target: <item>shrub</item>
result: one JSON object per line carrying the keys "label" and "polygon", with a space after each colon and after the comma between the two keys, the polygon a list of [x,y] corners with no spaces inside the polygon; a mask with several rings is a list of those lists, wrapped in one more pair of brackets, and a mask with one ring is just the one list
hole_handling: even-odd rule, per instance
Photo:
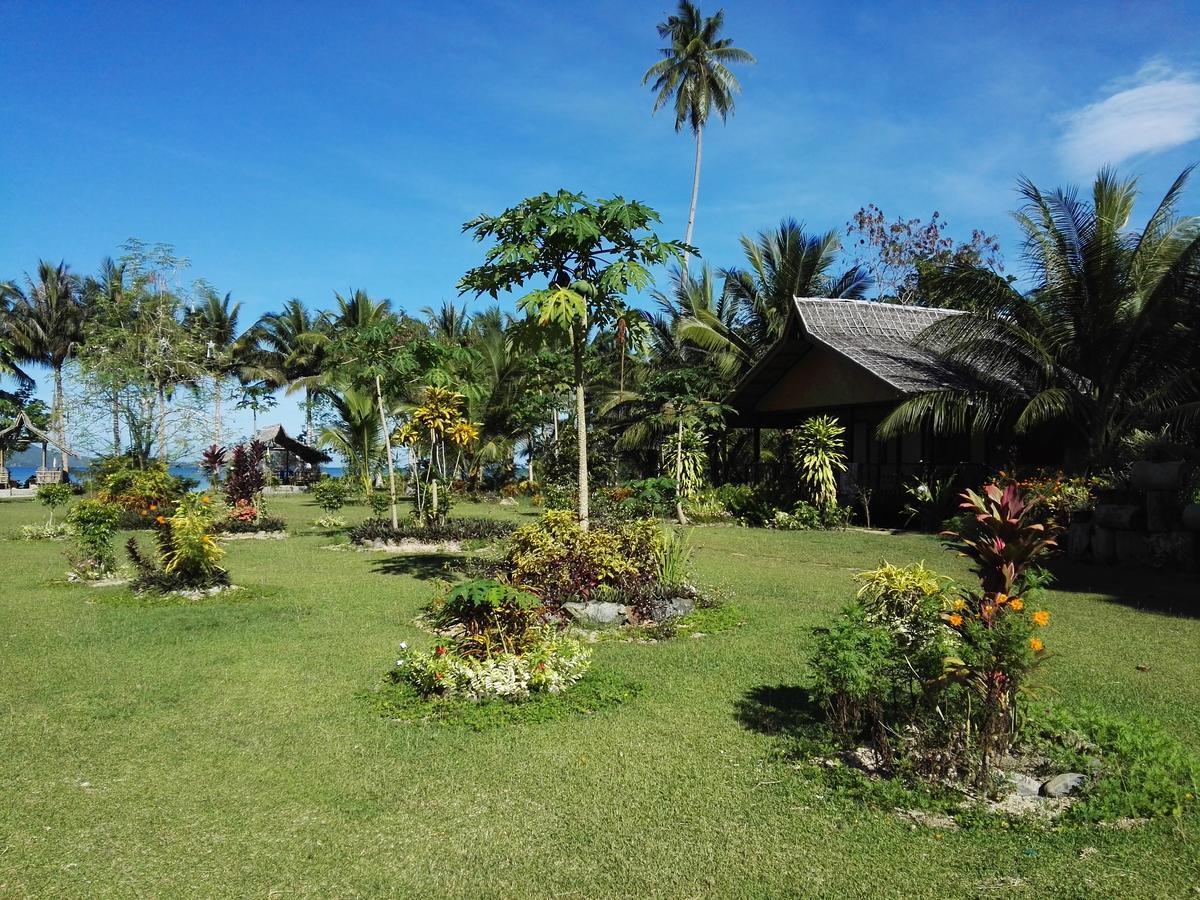
{"label": "shrub", "polygon": [[419,541],[433,543],[452,541],[483,540],[495,540],[511,534],[517,526],[511,522],[481,517],[462,517],[449,519],[440,524],[432,523],[421,525],[411,520],[402,520],[397,528],[393,529],[389,520],[380,518],[369,518],[349,531],[350,540],[356,544],[365,544],[375,541],[398,543],[404,541]]}
{"label": "shrub", "polygon": [[23,525],[20,530],[21,539],[27,541],[58,540],[70,536],[71,532],[70,526],[65,523],[44,523]]}
{"label": "shrub", "polygon": [[54,511],[57,507],[69,504],[72,498],[72,490],[71,485],[64,483],[44,484],[39,487],[37,493],[38,502],[49,510],[49,525],[54,526]]}
{"label": "shrub", "polygon": [[381,491],[372,490],[368,495],[367,499],[372,511],[373,516],[378,519],[383,519],[389,510],[390,504],[390,500],[389,495]]}
{"label": "shrub", "polygon": [[951,581],[928,567],[922,561],[901,568],[884,561],[878,568],[860,573],[855,577],[860,585],[857,598],[864,610],[867,623],[880,626],[897,637],[902,646],[911,648],[924,646],[945,633],[939,617],[952,606]]}
{"label": "shrub", "polygon": [[142,462],[127,456],[106,458],[93,466],[98,487],[96,497],[103,502],[114,503],[124,510],[120,526],[128,528],[151,527],[158,516],[169,514],[175,502],[185,491],[185,481],[171,474],[164,463],[157,461]]}
{"label": "shrub", "polygon": [[658,569],[657,552],[662,540],[661,529],[657,522],[649,520],[630,522],[613,527],[597,527],[584,532],[573,512],[552,510],[545,513],[537,523],[521,527],[511,535],[504,561],[506,570],[512,582],[542,597],[544,601],[555,606],[570,600],[587,598],[600,586],[628,589],[652,581]]}
{"label": "shrub", "polygon": [[214,523],[210,497],[203,494],[191,493],[182,497],[169,517],[160,515],[156,517],[158,554],[157,564],[144,556],[133,538],[126,544],[128,553],[138,572],[136,585],[141,588],[163,591],[202,588],[228,584],[228,573],[218,564],[225,552],[213,539]]}
{"label": "shrub", "polygon": [[464,656],[441,644],[427,652],[411,654],[399,660],[392,674],[393,680],[407,680],[425,696],[462,697],[474,700],[499,699],[513,701],[525,699],[532,693],[560,693],[579,680],[590,666],[591,652],[576,639],[556,633],[552,628],[546,628],[524,654],[500,653],[485,657]]}
{"label": "shrub", "polygon": [[456,649],[460,656],[486,658],[497,652],[515,654],[524,652],[529,646],[535,630],[544,620],[544,606],[539,598],[512,586],[489,579],[476,579],[454,586],[444,598],[436,598],[431,605],[431,620],[438,628],[456,634],[457,640]]}
{"label": "shrub", "polygon": [[698,524],[713,523],[732,520],[733,516],[722,501],[719,492],[715,489],[706,489],[697,492],[694,496],[685,500],[684,505],[686,514],[691,521]]}
{"label": "shrub", "polygon": [[328,516],[334,516],[345,504],[348,498],[348,491],[346,485],[341,479],[325,478],[315,483],[310,490],[315,501]]}
{"label": "shrub", "polygon": [[813,698],[823,707],[834,730],[845,741],[853,740],[868,729],[878,737],[883,735],[885,698],[892,692],[893,685],[889,679],[897,646],[886,630],[870,622],[862,605],[855,604],[845,608],[840,616],[829,627],[814,630],[815,642],[810,659]]}
{"label": "shrub", "polygon": [[84,499],[68,513],[68,521],[73,530],[79,554],[73,561],[73,570],[81,577],[87,579],[101,578],[115,569],[115,558],[113,548],[113,540],[122,512],[119,506],[94,499]]}
{"label": "shrub", "polygon": [[767,523],[769,527],[787,530],[846,529],[852,516],[852,509],[835,505],[823,509],[805,501],[799,501],[791,513],[780,510],[776,511],[773,518]]}
{"label": "shrub", "polygon": [[809,501],[818,508],[823,510],[837,505],[837,492],[836,473],[846,471],[846,458],[844,453],[842,437],[845,430],[832,415],[809,418],[794,431],[794,460],[799,470],[800,482],[807,492]]}
{"label": "shrub", "polygon": [[260,507],[244,507],[228,511],[227,515],[215,517],[213,524],[213,532],[221,534],[242,534],[264,532],[276,533],[286,531],[286,524],[283,519],[264,514]]}
{"label": "shrub", "polygon": [[770,498],[770,491],[763,485],[744,485],[726,484],[716,489],[716,497],[728,511],[732,517],[745,524],[755,526],[764,525],[774,517],[776,506]]}
{"label": "shrub", "polygon": [[228,477],[224,488],[229,507],[237,507],[240,501],[243,505],[254,505],[266,482],[263,464],[267,448],[264,443],[256,440],[247,445],[237,445],[232,451]]}
{"label": "shrub", "polygon": [[666,588],[672,588],[687,584],[692,556],[692,544],[689,536],[684,533],[668,532],[663,535],[655,548],[656,578],[658,584]]}
{"label": "shrub", "polygon": [[952,475],[943,479],[934,478],[924,479],[915,477],[904,485],[905,504],[901,511],[906,523],[925,531],[935,531],[953,513],[957,505],[956,484],[956,477]]}

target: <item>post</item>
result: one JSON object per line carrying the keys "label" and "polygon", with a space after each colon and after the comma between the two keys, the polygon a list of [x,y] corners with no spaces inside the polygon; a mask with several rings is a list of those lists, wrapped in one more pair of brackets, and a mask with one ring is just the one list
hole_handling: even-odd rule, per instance
{"label": "post", "polygon": [[759,481],[760,473],[761,451],[761,429],[756,426],[753,429],[752,473],[752,480],[755,484]]}

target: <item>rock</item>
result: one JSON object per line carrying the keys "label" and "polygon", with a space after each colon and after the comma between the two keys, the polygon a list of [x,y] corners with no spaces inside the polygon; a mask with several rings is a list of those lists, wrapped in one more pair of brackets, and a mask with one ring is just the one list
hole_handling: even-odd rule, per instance
{"label": "rock", "polygon": [[1146,490],[1156,490],[1173,491],[1182,485],[1188,470],[1188,465],[1185,461],[1151,462],[1145,460],[1136,462],[1132,465],[1130,474],[1133,487]]}
{"label": "rock", "polygon": [[1150,561],[1150,554],[1148,538],[1146,533],[1138,531],[1117,531],[1115,540],[1116,556],[1118,563],[1124,566],[1135,566],[1148,565]]}
{"label": "rock", "polygon": [[895,812],[899,817],[917,825],[938,830],[951,831],[959,829],[958,823],[952,816],[942,813],[918,809],[909,809],[895,808]]}
{"label": "rock", "polygon": [[1152,532],[1168,532],[1174,529],[1177,525],[1179,517],[1179,504],[1176,491],[1168,491],[1150,490],[1146,494],[1147,529]]}
{"label": "rock", "polygon": [[1042,785],[1041,780],[1019,772],[1005,772],[1004,776],[1006,781],[1012,786],[1017,795],[1027,797],[1034,797],[1039,795]]}
{"label": "rock", "polygon": [[1096,526],[1093,531],[1092,538],[1092,551],[1094,559],[1098,562],[1112,563],[1116,561],[1116,533],[1113,529],[1101,526]]}
{"label": "rock", "polygon": [[514,498],[509,497],[505,497],[499,500],[499,505],[504,506],[514,506],[518,505],[518,501]]}
{"label": "rock", "polygon": [[1145,511],[1138,505],[1098,505],[1095,511],[1095,520],[1097,525],[1118,530],[1128,530],[1145,528]]}
{"label": "rock", "polygon": [[847,750],[840,754],[841,760],[847,765],[860,770],[869,774],[874,774],[882,768],[882,758],[878,752],[868,747],[858,747],[852,750]]}
{"label": "rock", "polygon": [[1066,541],[1067,554],[1069,558],[1078,559],[1086,557],[1091,548],[1093,528],[1091,522],[1072,522],[1068,529]]}
{"label": "rock", "polygon": [[590,602],[584,603],[571,602],[563,604],[563,609],[576,621],[584,624],[607,625],[621,625],[629,622],[629,609],[626,605],[610,602]]}
{"label": "rock", "polygon": [[1182,513],[1182,520],[1185,528],[1191,531],[1200,531],[1200,503],[1193,503],[1184,507]]}
{"label": "rock", "polygon": [[1063,773],[1049,779],[1041,785],[1040,792],[1042,796],[1053,798],[1063,798],[1078,792],[1087,783],[1087,776],[1080,773]]}
{"label": "rock", "polygon": [[667,598],[656,598],[648,604],[649,617],[655,622],[662,622],[667,620],[684,616],[692,612],[695,608],[695,600],[687,597],[671,597]]}

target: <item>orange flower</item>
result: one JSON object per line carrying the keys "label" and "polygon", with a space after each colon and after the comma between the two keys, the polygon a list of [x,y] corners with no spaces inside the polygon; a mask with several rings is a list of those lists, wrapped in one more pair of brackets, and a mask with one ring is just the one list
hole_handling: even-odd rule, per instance
{"label": "orange flower", "polygon": [[1015,611],[1020,611],[1023,607],[1023,601],[1018,597],[1010,599],[1009,604],[1010,608]]}
{"label": "orange flower", "polygon": [[1042,610],[1033,613],[1032,618],[1034,623],[1040,626],[1044,626],[1048,624],[1050,617],[1049,612]]}
{"label": "orange flower", "polygon": [[166,523],[166,519],[163,515],[158,515],[155,520],[160,525]]}
{"label": "orange flower", "polygon": [[950,625],[956,628],[960,626],[963,622],[963,616],[956,614],[951,614],[948,619]]}
{"label": "orange flower", "polygon": [[1044,644],[1040,639],[1035,637],[1030,639],[1030,645],[1031,649],[1035,652],[1041,652],[1044,648]]}
{"label": "orange flower", "polygon": [[152,503],[149,507],[150,510],[153,511],[157,510],[157,505]]}
{"label": "orange flower", "polygon": [[1008,596],[1003,593],[999,593],[996,598],[995,602],[997,606],[1002,606],[1008,602]]}
{"label": "orange flower", "polygon": [[205,504],[211,503],[210,502],[210,498],[206,495],[201,498],[201,502]]}

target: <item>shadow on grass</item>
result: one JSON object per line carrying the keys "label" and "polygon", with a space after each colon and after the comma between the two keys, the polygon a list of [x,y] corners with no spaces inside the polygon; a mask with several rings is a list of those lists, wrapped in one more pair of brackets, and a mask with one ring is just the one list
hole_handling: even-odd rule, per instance
{"label": "shadow on grass", "polygon": [[793,685],[761,685],[749,690],[735,705],[735,719],[746,729],[764,734],[791,735],[813,728],[821,722],[821,711],[808,689]]}
{"label": "shadow on grass", "polygon": [[372,561],[372,570],[378,574],[397,575],[407,575],[423,580],[432,580],[451,576],[456,566],[462,563],[462,559],[459,555],[436,553],[424,553],[422,554],[402,554]]}
{"label": "shadow on grass", "polygon": [[1058,558],[1049,567],[1056,580],[1049,586],[1055,591],[1067,593],[1092,594],[1106,602],[1115,603],[1142,610],[1200,619],[1200,575],[1156,569],[1115,566]]}

